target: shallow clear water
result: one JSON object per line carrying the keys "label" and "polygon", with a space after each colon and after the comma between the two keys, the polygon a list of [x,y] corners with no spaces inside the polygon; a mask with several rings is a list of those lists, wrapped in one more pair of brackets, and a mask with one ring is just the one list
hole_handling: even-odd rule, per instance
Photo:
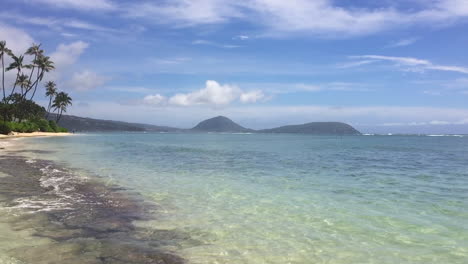
{"label": "shallow clear water", "polygon": [[55,150],[55,153],[34,154],[39,158],[60,161],[85,173],[96,174],[108,181],[141,193],[146,199],[154,201],[159,205],[156,220],[139,224],[146,227],[184,232],[190,238],[171,249],[191,263],[444,263],[468,263],[468,137],[382,136],[354,136],[346,137],[291,135],[240,134],[150,134],[127,133],[123,134],[92,134],[69,137],[24,139],[30,148]]}

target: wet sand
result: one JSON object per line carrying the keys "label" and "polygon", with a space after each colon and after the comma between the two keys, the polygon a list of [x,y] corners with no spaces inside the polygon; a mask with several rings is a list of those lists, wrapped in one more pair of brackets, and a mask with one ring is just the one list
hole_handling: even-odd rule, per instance
{"label": "wet sand", "polygon": [[[5,255],[2,259],[9,258],[16,260],[6,263],[16,263],[53,264],[57,263],[78,264],[104,263],[127,264],[161,263],[168,264],[186,263],[186,261],[167,248],[177,248],[180,244],[191,240],[187,234],[170,230],[158,230],[140,227],[134,222],[150,220],[154,221],[158,211],[158,206],[145,201],[139,195],[112,184],[107,184],[97,179],[80,176],[70,169],[46,160],[30,160],[24,155],[26,150],[19,149],[12,144],[0,151],[0,226],[6,225],[11,229],[6,232],[0,231],[0,236],[4,241],[11,239],[11,245],[15,245],[15,239],[21,239],[17,246],[11,246],[0,253]],[[28,232],[28,241],[19,235]]]}

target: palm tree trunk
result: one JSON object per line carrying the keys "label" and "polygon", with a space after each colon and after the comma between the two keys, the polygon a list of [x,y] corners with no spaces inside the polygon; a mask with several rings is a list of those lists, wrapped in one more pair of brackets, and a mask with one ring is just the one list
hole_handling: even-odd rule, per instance
{"label": "palm tree trunk", "polygon": [[40,74],[38,69],[36,78],[37,78],[33,84],[32,83],[29,89],[26,89],[25,93],[23,97],[24,98],[26,98],[27,93],[33,89],[33,85],[34,86],[34,90],[31,98],[30,99],[31,101],[34,96],[37,89],[37,87],[40,81],[42,74],[43,76],[43,72],[42,70]]}
{"label": "palm tree trunk", "polygon": [[4,55],[3,53],[1,58],[2,60],[2,80],[3,96],[3,100],[4,102],[6,98],[5,83],[5,77],[4,60]]}
{"label": "palm tree trunk", "polygon": [[60,114],[60,110],[58,109],[57,108],[56,122],[57,123],[58,123]]}
{"label": "palm tree trunk", "polygon": [[[11,97],[13,95],[17,84],[15,83],[17,82],[15,81],[13,88],[10,95]],[[19,71],[18,71],[16,80],[17,80],[18,80],[19,75]]]}
{"label": "palm tree trunk", "polygon": [[52,99],[52,94],[50,97],[48,106],[46,115],[46,119],[47,121],[50,112]]}

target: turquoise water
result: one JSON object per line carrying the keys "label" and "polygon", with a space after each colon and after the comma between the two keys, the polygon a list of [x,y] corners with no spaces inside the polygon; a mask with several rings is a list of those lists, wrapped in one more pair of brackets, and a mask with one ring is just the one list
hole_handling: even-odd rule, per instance
{"label": "turquoise water", "polygon": [[107,181],[140,193],[147,199],[156,202],[159,206],[155,220],[138,223],[143,226],[160,230],[176,230],[188,235],[186,239],[168,248],[192,263],[447,263],[468,263],[468,137],[388,136],[352,136],[346,137],[290,135],[237,134],[93,134],[70,137],[31,139],[23,140],[32,148],[54,150],[58,152],[36,154],[38,158],[55,160],[86,173],[102,176]]}

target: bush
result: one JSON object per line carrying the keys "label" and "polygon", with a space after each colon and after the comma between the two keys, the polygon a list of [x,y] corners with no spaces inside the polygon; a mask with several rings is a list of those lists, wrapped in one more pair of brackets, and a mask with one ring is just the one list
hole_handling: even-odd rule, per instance
{"label": "bush", "polygon": [[30,122],[24,122],[18,123],[14,122],[10,122],[8,123],[12,131],[23,133],[30,133],[35,132],[40,130],[38,125],[36,123]]}
{"label": "bush", "polygon": [[0,125],[0,134],[8,135],[8,134],[12,132],[11,126],[7,123],[1,122]]}
{"label": "bush", "polygon": [[62,127],[58,127],[56,132],[62,133],[66,133],[69,132],[68,129]]}
{"label": "bush", "polygon": [[51,132],[64,133],[69,131],[65,128],[57,126],[54,121],[49,121],[42,119],[39,120],[23,122],[4,122],[0,121],[0,134],[8,134],[12,132],[26,133],[30,133],[39,131],[44,132]]}
{"label": "bush", "polygon": [[50,126],[49,122],[47,120],[43,119],[40,119],[33,122],[38,126],[40,131],[43,132],[55,132]]}
{"label": "bush", "polygon": [[51,120],[49,120],[49,126],[53,133],[54,132],[58,132],[57,129],[58,131],[58,127],[55,121]]}

